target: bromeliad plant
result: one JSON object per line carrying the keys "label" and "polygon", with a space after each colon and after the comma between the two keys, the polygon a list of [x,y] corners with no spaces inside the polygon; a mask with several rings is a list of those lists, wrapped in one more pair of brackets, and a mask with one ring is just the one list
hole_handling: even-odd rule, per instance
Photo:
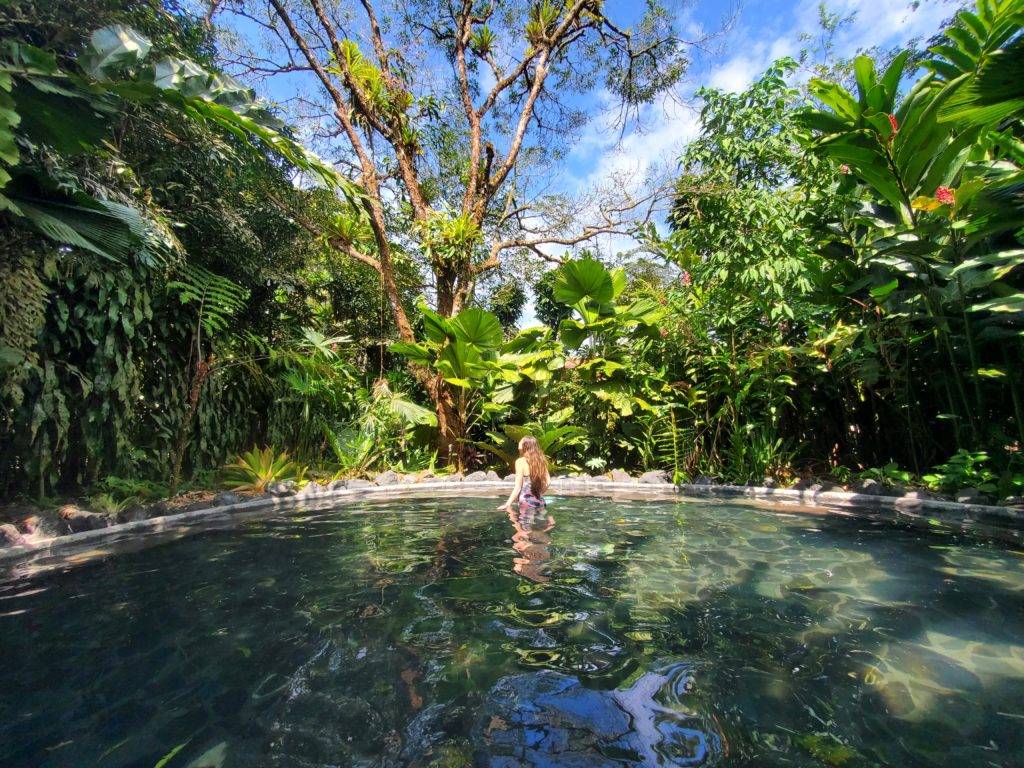
{"label": "bromeliad plant", "polygon": [[281,481],[301,479],[305,469],[294,462],[286,451],[279,451],[275,448],[269,446],[262,448],[254,448],[240,455],[232,462],[225,466],[225,484],[234,490],[251,491],[258,493],[265,492],[270,484]]}

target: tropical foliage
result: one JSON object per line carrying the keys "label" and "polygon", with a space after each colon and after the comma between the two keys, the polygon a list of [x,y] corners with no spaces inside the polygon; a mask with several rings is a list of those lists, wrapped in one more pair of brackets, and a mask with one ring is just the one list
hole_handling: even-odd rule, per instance
{"label": "tropical foliage", "polygon": [[[341,38],[321,78],[354,157],[355,183],[302,147],[274,109],[222,71],[210,23],[156,0],[22,4],[0,11],[0,420],[2,492],[43,496],[87,488],[105,509],[210,477],[258,491],[308,465],[315,479],[358,477],[387,468],[418,472],[481,468],[508,472],[523,434],[534,434],[562,472],[661,468],[678,481],[704,475],[741,482],[814,476],[922,484],[946,493],[968,484],[994,496],[1020,493],[1024,485],[1024,125],[1024,8],[1020,0],[983,0],[956,15],[927,49],[818,65],[808,80],[804,61],[780,60],[739,94],[701,88],[700,131],[679,160],[666,228],[640,223],[631,228],[645,254],[599,260],[565,222],[540,236],[537,219],[557,220],[558,200],[541,215],[524,213],[515,172],[527,160],[551,169],[557,154],[524,128],[558,111],[548,94],[526,109],[513,86],[550,63],[564,82],[618,69],[638,41],[620,38],[605,13],[510,3],[489,22],[474,15],[441,18],[430,4],[415,4],[454,64],[453,97],[419,95],[385,42],[408,33],[400,23],[360,44]],[[476,79],[497,43],[499,22],[529,41],[523,70],[487,96]],[[616,94],[634,109],[683,76],[681,48],[655,67],[615,81]],[[579,39],[608,55],[599,68],[562,48]],[[537,143],[501,156],[486,137],[491,129],[502,139]],[[309,31],[304,17],[284,48],[298,46]],[[584,231],[624,231],[605,209],[605,225]],[[465,125],[442,118],[448,109],[465,110]],[[541,273],[528,254],[560,262]],[[649,43],[669,32],[651,21]],[[292,19],[287,3],[273,18]],[[570,248],[552,257],[552,241]]]}
{"label": "tropical foliage", "polygon": [[[220,464],[231,454],[258,441],[300,442],[307,438],[293,412],[303,406],[280,396],[289,386],[280,375],[297,367],[303,326],[334,330],[322,321],[322,307],[343,300],[340,288],[380,296],[376,279],[335,261],[321,240],[302,229],[272,201],[306,206],[311,218],[324,221],[349,208],[351,185],[282,133],[282,126],[249,90],[210,67],[208,34],[198,19],[169,13],[156,1],[123,3],[18,3],[0,8],[0,77],[3,219],[0,254],[0,474],[3,491],[30,490],[39,496],[95,483],[109,475],[167,480]],[[352,327],[362,341],[389,332],[376,321]],[[298,189],[292,181],[295,176],[330,183],[330,189]]]}

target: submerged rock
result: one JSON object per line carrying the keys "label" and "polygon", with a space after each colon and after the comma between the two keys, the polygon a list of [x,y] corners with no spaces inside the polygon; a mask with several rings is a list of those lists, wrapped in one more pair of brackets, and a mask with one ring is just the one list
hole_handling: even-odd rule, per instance
{"label": "submerged rock", "polygon": [[501,478],[496,471],[492,470],[488,470],[486,474],[486,479],[490,481],[500,481]]}
{"label": "submerged rock", "polygon": [[326,484],[326,489],[332,491],[345,489],[347,485],[347,481],[343,479],[337,479],[330,482]]}
{"label": "submerged rock", "polygon": [[482,471],[475,471],[465,476],[464,481],[469,482],[483,481],[488,479],[486,472]]}
{"label": "submerged rock", "polygon": [[361,478],[355,478],[347,481],[347,489],[356,489],[372,487],[374,483],[368,480]]}
{"label": "submerged rock", "polygon": [[69,532],[74,533],[105,528],[113,524],[111,519],[106,515],[95,513],[80,509],[74,505],[66,505],[60,508],[59,513]]}
{"label": "submerged rock", "polygon": [[698,485],[710,486],[717,484],[715,479],[705,475],[701,475],[694,479],[693,484]]}
{"label": "submerged rock", "polygon": [[1001,506],[1008,507],[1013,507],[1024,508],[1024,497],[1020,496],[1007,496],[999,502]]}
{"label": "submerged rock", "polygon": [[505,481],[514,481],[516,477],[516,473],[511,473],[501,478]]}
{"label": "submerged rock", "polygon": [[645,484],[662,484],[669,483],[669,477],[667,472],[663,470],[650,470],[640,475],[639,482]]}
{"label": "submerged rock", "polygon": [[500,768],[515,766],[575,767],[630,766],[697,766],[713,762],[721,751],[720,738],[710,720],[691,710],[692,702],[683,703],[693,683],[688,665],[676,664],[643,675],[628,688],[617,690],[596,690],[584,687],[577,678],[549,670],[501,678],[486,696],[471,736],[478,765]]}
{"label": "submerged rock", "polygon": [[610,477],[613,482],[619,482],[621,483],[632,482],[633,478],[625,470],[619,469],[613,469],[610,473]]}
{"label": "submerged rock", "polygon": [[436,703],[426,707],[412,719],[406,727],[404,745],[400,757],[401,765],[418,766],[467,766],[472,765],[472,757],[467,744],[465,750],[467,754],[457,755],[455,760],[448,762],[443,759],[450,756],[456,748],[451,742],[459,740],[464,727],[465,710],[461,707],[454,707]]}

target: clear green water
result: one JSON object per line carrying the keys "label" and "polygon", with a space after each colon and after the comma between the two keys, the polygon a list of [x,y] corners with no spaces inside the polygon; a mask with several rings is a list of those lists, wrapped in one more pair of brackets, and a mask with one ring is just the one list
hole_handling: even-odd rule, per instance
{"label": "clear green water", "polygon": [[737,505],[557,498],[548,519],[512,523],[491,498],[399,502],[257,521],[58,571],[0,582],[0,766],[153,766],[182,744],[166,766],[599,766],[610,765],[849,766],[1024,766],[1024,557],[997,544],[847,519],[781,515]]}

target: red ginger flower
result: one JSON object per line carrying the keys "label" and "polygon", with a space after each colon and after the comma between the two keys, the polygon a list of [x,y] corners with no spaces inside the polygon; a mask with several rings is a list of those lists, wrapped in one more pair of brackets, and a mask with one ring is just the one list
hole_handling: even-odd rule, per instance
{"label": "red ginger flower", "polygon": [[893,134],[898,133],[899,129],[898,123],[896,118],[894,114],[889,114],[888,118]]}
{"label": "red ginger flower", "polygon": [[938,202],[945,205],[953,205],[955,202],[955,195],[954,190],[949,187],[943,186],[936,188],[935,197]]}
{"label": "red ginger flower", "polygon": [[689,287],[692,283],[692,276],[688,270],[683,270],[683,271],[680,277],[680,283],[685,287]]}
{"label": "red ginger flower", "polygon": [[839,169],[841,174],[846,175],[850,174],[851,170],[849,164],[842,164]]}

